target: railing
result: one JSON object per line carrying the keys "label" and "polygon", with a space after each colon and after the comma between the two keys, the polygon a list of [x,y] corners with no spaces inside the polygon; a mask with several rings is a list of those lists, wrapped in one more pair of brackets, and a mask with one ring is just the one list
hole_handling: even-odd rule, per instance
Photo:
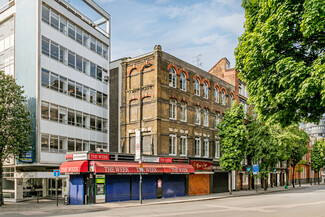
{"label": "railing", "polygon": [[11,7],[15,5],[15,0],[10,0],[12,1],[7,0],[9,1],[4,5],[0,7],[0,15],[2,13]]}

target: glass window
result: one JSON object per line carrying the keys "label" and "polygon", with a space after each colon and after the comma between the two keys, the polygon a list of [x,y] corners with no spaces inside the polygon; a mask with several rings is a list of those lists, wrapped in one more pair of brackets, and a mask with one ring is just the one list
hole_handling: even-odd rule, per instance
{"label": "glass window", "polygon": [[48,88],[49,86],[49,71],[45,69],[42,68],[42,84],[40,84],[44,87]]}
{"label": "glass window", "polygon": [[209,140],[208,139],[204,139],[203,150],[204,157],[209,157]]}
{"label": "glass window", "polygon": [[49,56],[49,43],[50,43],[49,39],[48,39],[43,36],[42,37],[42,53],[45,55]]}
{"label": "glass window", "polygon": [[90,103],[95,104],[96,104],[96,90],[92,89],[90,89]]}
{"label": "glass window", "polygon": [[207,99],[208,99],[208,83],[206,82],[204,82],[203,87],[203,97]]}
{"label": "glass window", "polygon": [[217,88],[215,88],[214,92],[215,90],[215,100],[218,104],[220,100],[219,92],[219,89]]}
{"label": "glass window", "polygon": [[78,71],[82,71],[82,67],[83,63],[82,61],[82,57],[77,54],[76,57],[76,68]]}
{"label": "glass window", "polygon": [[56,59],[54,60],[59,60],[59,45],[56,43],[52,41],[51,42],[51,58]]}
{"label": "glass window", "polygon": [[217,128],[217,127],[220,122],[220,113],[218,112],[216,113],[215,122],[215,128]]}
{"label": "glass window", "polygon": [[187,155],[187,137],[185,136],[181,136],[180,140],[181,142],[181,153],[179,154],[183,155]]}
{"label": "glass window", "polygon": [[68,110],[68,124],[71,125],[75,125],[75,110],[69,109]]}
{"label": "glass window", "polygon": [[50,136],[50,152],[54,152],[54,153],[58,152],[58,136]]}
{"label": "glass window", "polygon": [[67,124],[68,115],[67,108],[61,107],[59,107],[59,122],[65,124]]}
{"label": "glass window", "polygon": [[82,99],[82,85],[78,83],[76,83],[76,98],[81,99]]}
{"label": "glass window", "polygon": [[67,33],[67,21],[64,17],[60,16],[60,31],[65,34]]}
{"label": "glass window", "polygon": [[233,94],[230,94],[230,106],[234,105],[233,104],[234,99]]}
{"label": "glass window", "polygon": [[87,74],[88,76],[90,72],[90,67],[89,60],[87,60],[83,58],[83,73]]}
{"label": "glass window", "polygon": [[89,102],[90,96],[90,92],[89,87],[85,86],[83,86],[83,99],[84,101]]}
{"label": "glass window", "polygon": [[97,105],[102,106],[102,93],[98,91],[97,92],[97,98],[96,96]]}
{"label": "glass window", "polygon": [[89,43],[89,37],[88,33],[84,32],[83,33],[83,45],[88,48],[89,48],[90,44]]}
{"label": "glass window", "polygon": [[68,65],[73,68],[75,68],[75,53],[70,51],[68,53]]}
{"label": "glass window", "polygon": [[90,118],[90,129],[95,130],[96,128],[96,117],[91,115]]}
{"label": "glass window", "polygon": [[201,156],[201,139],[199,138],[195,138],[195,156]]}
{"label": "glass window", "polygon": [[200,125],[201,115],[201,111],[199,107],[197,107],[195,111],[195,124],[196,124]]}
{"label": "glass window", "polygon": [[75,40],[75,25],[71,24],[73,23],[68,22],[68,36],[74,40]]}
{"label": "glass window", "polygon": [[195,95],[200,96],[200,82],[198,78],[196,78],[195,81],[194,87],[195,91]]}
{"label": "glass window", "polygon": [[103,57],[106,59],[108,59],[108,48],[104,43],[103,48]]}
{"label": "glass window", "polygon": [[169,137],[169,154],[174,155],[176,155],[177,151],[177,138],[175,134],[171,134]]}
{"label": "glass window", "polygon": [[62,76],[60,76],[59,79],[59,91],[62,93],[66,94],[68,89],[68,85],[67,78],[66,78]]}
{"label": "glass window", "polygon": [[89,114],[83,113],[83,128],[89,129],[90,125],[90,118]]}
{"label": "glass window", "polygon": [[51,73],[50,76],[50,87],[53,91],[54,90],[58,91],[58,85],[59,87],[58,80],[58,75],[54,73]]}
{"label": "glass window", "polygon": [[69,95],[74,97],[75,95],[75,91],[76,93],[75,88],[75,82],[70,80],[68,82],[68,89]]}
{"label": "glass window", "polygon": [[108,96],[105,94],[103,94],[103,106],[104,108],[108,108]]}
{"label": "glass window", "polygon": [[180,120],[184,122],[188,121],[187,120],[187,105],[184,103],[182,103],[180,109]]}
{"label": "glass window", "polygon": [[174,68],[172,66],[169,71],[169,85],[170,87],[174,87],[175,89],[176,85],[176,73]]}
{"label": "glass window", "polygon": [[90,36],[90,49],[95,52],[96,52],[96,39],[94,37]]}
{"label": "glass window", "polygon": [[102,131],[102,119],[98,117],[97,116],[96,126],[97,124],[96,128],[98,131]]}
{"label": "glass window", "polygon": [[208,127],[209,125],[209,113],[208,109],[204,109],[203,122],[203,126]]}
{"label": "glass window", "polygon": [[47,152],[49,152],[49,135],[45,134],[42,134],[41,137],[41,147],[42,151]]}
{"label": "glass window", "polygon": [[220,141],[215,141],[215,158],[218,158],[216,159],[220,158]]}
{"label": "glass window", "polygon": [[103,119],[103,132],[107,132],[107,120],[105,119]]}
{"label": "glass window", "polygon": [[76,113],[76,126],[81,127],[82,127],[82,113],[78,111]]}
{"label": "glass window", "polygon": [[102,68],[98,66],[97,67],[97,79],[101,81],[102,81]]}
{"label": "glass window", "polygon": [[45,23],[49,24],[49,17],[50,9],[44,5],[42,5],[42,19]]}
{"label": "glass window", "polygon": [[102,43],[98,41],[97,42],[97,53],[102,56]]}
{"label": "glass window", "polygon": [[67,64],[67,58],[68,60],[67,55],[68,57],[67,53],[67,49],[61,46],[60,45],[59,61],[64,64]]}
{"label": "glass window", "polygon": [[51,11],[51,26],[55,28],[56,29],[60,28],[59,27],[59,17],[57,13],[52,10]]}
{"label": "glass window", "polygon": [[90,75],[91,77],[96,78],[96,64],[95,64],[92,62],[90,62]]}
{"label": "glass window", "polygon": [[59,153],[66,153],[67,142],[67,138],[65,137],[59,137]]}
{"label": "glass window", "polygon": [[107,143],[103,143],[102,145],[103,149],[102,147],[103,151],[104,152],[108,152],[108,147]]}
{"label": "glass window", "polygon": [[225,90],[223,90],[221,95],[222,105],[224,105],[225,107],[226,103],[226,97]]}
{"label": "glass window", "polygon": [[75,151],[75,143],[74,139],[70,139],[69,137],[68,142],[68,151],[72,152]]}
{"label": "glass window", "polygon": [[89,151],[89,141],[83,141],[83,147],[82,151]]}
{"label": "glass window", "polygon": [[50,120],[54,121],[58,121],[58,106],[56,105],[51,104],[50,107]]}
{"label": "glass window", "polygon": [[42,101],[41,104],[41,116],[43,119],[47,119],[48,121],[49,117],[49,103],[45,102]]}
{"label": "glass window", "polygon": [[169,104],[169,118],[172,119],[176,120],[177,108],[177,104],[176,100],[171,100]]}
{"label": "glass window", "polygon": [[183,71],[180,75],[180,88],[181,90],[186,91],[186,76],[184,72]]}
{"label": "glass window", "polygon": [[82,40],[83,42],[82,34],[82,30],[80,28],[76,27],[76,41],[81,44],[83,43]]}
{"label": "glass window", "polygon": [[96,149],[96,143],[92,142],[90,142],[90,151],[95,151]]}

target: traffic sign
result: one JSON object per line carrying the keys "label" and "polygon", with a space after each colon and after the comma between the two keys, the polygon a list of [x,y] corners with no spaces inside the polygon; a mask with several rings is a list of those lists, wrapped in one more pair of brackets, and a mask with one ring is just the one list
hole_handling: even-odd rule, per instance
{"label": "traffic sign", "polygon": [[274,173],[276,173],[276,167],[274,170]]}
{"label": "traffic sign", "polygon": [[251,168],[249,167],[247,167],[247,172],[250,172]]}
{"label": "traffic sign", "polygon": [[253,174],[258,174],[259,170],[259,166],[260,165],[256,164],[254,165],[253,166]]}
{"label": "traffic sign", "polygon": [[54,174],[54,177],[59,177],[60,175],[60,170],[56,169],[57,170],[53,170]]}

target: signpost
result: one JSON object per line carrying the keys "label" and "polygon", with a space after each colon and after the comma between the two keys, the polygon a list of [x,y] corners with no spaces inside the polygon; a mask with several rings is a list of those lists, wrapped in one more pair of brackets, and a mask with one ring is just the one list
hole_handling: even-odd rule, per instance
{"label": "signpost", "polygon": [[247,167],[247,172],[249,173],[251,169],[250,167]]}
{"label": "signpost", "polygon": [[[253,166],[253,174],[256,175],[259,173],[259,166],[260,165],[256,164],[254,165]],[[255,177],[255,181],[256,193],[258,191],[257,188],[257,177]]]}
{"label": "signpost", "polygon": [[53,170],[55,179],[56,191],[56,203],[58,207],[58,178],[60,175],[60,170],[56,169],[57,170]]}
{"label": "signpost", "polygon": [[135,161],[137,161],[141,159],[140,148],[140,130],[136,130],[135,132],[136,138],[135,137],[136,142],[136,146],[135,149],[136,147],[135,154]]}

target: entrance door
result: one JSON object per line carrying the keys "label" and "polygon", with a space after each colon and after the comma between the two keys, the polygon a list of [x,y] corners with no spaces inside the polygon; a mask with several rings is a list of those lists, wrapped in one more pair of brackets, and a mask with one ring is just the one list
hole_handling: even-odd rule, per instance
{"label": "entrance door", "polygon": [[81,175],[70,175],[70,179],[69,196],[70,196],[69,198],[70,204],[75,205],[80,205],[84,204],[84,193],[83,176]]}

